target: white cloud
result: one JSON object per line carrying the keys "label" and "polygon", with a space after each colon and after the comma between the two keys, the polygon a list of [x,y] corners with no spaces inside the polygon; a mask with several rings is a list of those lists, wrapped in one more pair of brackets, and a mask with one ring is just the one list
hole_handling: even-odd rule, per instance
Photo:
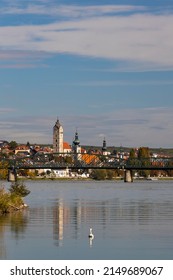
{"label": "white cloud", "polygon": [[[75,116],[67,118],[65,122],[66,126],[65,125],[64,129],[69,131],[76,121],[78,124],[79,139],[80,137],[81,144],[96,145],[102,145],[102,141],[105,135],[107,141],[107,145],[118,146],[122,145],[124,146],[137,147],[141,146],[158,147],[172,147],[173,131],[173,126],[172,121],[173,117],[173,113],[171,108],[145,108],[143,109],[123,109],[114,111],[100,115],[91,115]],[[100,138],[102,135],[102,139]]]}
{"label": "white cloud", "polygon": [[11,112],[14,112],[16,110],[13,108],[0,108],[0,114],[7,114]]}
{"label": "white cloud", "polygon": [[25,5],[22,4],[24,3],[15,3],[15,1],[13,1],[9,6],[5,6],[0,8],[1,15],[2,14],[13,14],[17,15],[24,14],[31,14],[57,16],[71,18],[90,17],[103,15],[110,14],[114,14],[128,12],[134,12],[145,11],[148,9],[143,6],[123,5],[93,5],[89,6],[69,5],[58,5],[54,3],[50,3],[49,1],[39,1],[42,3],[34,3],[30,2]]}
{"label": "white cloud", "polygon": [[50,57],[50,54],[43,52],[38,51],[13,50],[8,51],[6,50],[0,50],[0,68],[16,68],[14,69],[26,68],[47,67],[47,65],[41,61],[44,59]]}
{"label": "white cloud", "polygon": [[40,51],[50,53],[67,53],[75,55],[86,56],[128,62],[128,67],[138,64],[138,69],[145,67],[145,69],[158,69],[173,68],[173,58],[172,54],[173,44],[172,30],[173,22],[173,15],[161,15],[139,14],[128,16],[115,16],[95,17],[73,21],[67,21],[45,25],[25,26],[10,26],[0,27],[0,50],[16,51],[19,50],[36,52]]}
{"label": "white cloud", "polygon": [[[119,146],[121,145],[131,147],[147,146],[152,147],[172,147],[173,131],[173,126],[172,122],[173,116],[172,108],[145,108],[143,109],[122,109],[98,115],[70,115],[62,117],[61,122],[64,128],[64,140],[69,142],[71,145],[76,129],[76,123],[78,131],[81,145],[97,145],[101,146],[105,136],[108,146]],[[25,143],[28,141],[31,143],[38,143],[52,144],[52,132],[53,126],[56,120],[51,117],[29,117],[12,118],[13,120],[0,121],[1,138],[5,139],[9,141],[14,140],[20,143]]]}
{"label": "white cloud", "polygon": [[[99,80],[94,81],[82,82],[81,81],[74,83],[68,83],[69,86],[73,86],[90,87],[103,87],[122,86],[150,86],[169,85],[173,85],[173,81],[172,79],[169,79],[165,80],[127,80],[119,80],[109,81],[103,80],[99,81]],[[98,105],[92,104],[91,106],[96,108],[100,106]],[[65,85],[64,83],[63,85]]]}
{"label": "white cloud", "polygon": [[[13,119],[6,117],[6,119],[0,121],[1,138],[6,139],[4,140],[10,141],[14,140],[19,143],[25,143],[28,141],[31,143],[52,143],[52,135],[50,135],[52,132],[51,121],[52,120],[48,118],[36,117],[30,117],[22,116],[24,117],[16,118],[18,117],[13,117]],[[6,109],[0,109],[3,111],[8,112]]]}

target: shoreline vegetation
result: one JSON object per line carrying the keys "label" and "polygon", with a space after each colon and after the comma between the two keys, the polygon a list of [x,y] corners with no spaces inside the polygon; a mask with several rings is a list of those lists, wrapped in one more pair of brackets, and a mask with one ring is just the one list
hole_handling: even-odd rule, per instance
{"label": "shoreline vegetation", "polygon": [[[85,178],[79,177],[53,177],[46,176],[32,177],[18,176],[17,180],[20,181],[45,181],[83,181],[119,181],[124,180],[124,177],[122,176],[107,178],[107,177],[105,178],[101,176],[99,177],[100,176],[93,178],[89,177]],[[151,177],[138,177],[134,176],[133,179],[134,181],[143,180],[145,180],[143,181],[152,179],[159,180],[173,180],[173,177],[171,176],[163,176],[159,177],[155,176]]]}
{"label": "shoreline vegetation", "polygon": [[27,196],[30,192],[26,187],[23,182],[14,182],[16,183],[12,183],[8,191],[5,190],[4,187],[0,187],[0,215],[6,214],[21,210],[27,207],[27,206],[24,202],[23,197]]}
{"label": "shoreline vegetation", "polygon": [[[55,181],[53,180],[58,181],[101,181],[99,180],[104,181],[102,180],[107,181],[117,181],[124,180],[124,178],[122,177],[118,177],[110,179],[109,178],[105,179],[100,179],[84,178],[73,178],[65,177],[51,178],[45,177],[47,178],[43,177],[35,178],[30,177],[32,178],[21,177],[23,178],[17,178],[20,180],[24,180],[28,181],[26,180],[37,181],[42,180]],[[173,177],[152,177],[150,178],[154,178],[158,180],[173,180]],[[145,177],[135,177],[132,179],[137,180],[149,180]]]}

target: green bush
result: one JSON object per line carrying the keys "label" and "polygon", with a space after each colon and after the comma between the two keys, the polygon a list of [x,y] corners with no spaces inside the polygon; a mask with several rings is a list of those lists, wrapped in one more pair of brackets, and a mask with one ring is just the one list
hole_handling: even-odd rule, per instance
{"label": "green bush", "polygon": [[102,169],[103,170],[99,169],[96,169],[92,171],[91,176],[93,179],[98,180],[105,180],[107,176],[106,170]]}
{"label": "green bush", "polygon": [[27,196],[30,192],[23,183],[14,182],[16,183],[12,183],[10,188],[9,190],[11,194],[13,194],[17,195],[21,197],[23,197]]}
{"label": "green bush", "polygon": [[19,210],[23,208],[24,204],[22,197],[23,197],[29,194],[30,192],[31,191],[27,190],[26,186],[22,184],[15,183],[13,184],[12,184],[10,188],[10,192],[7,192],[3,189],[5,188],[0,188],[0,214],[3,214],[12,212],[16,210]]}
{"label": "green bush", "polygon": [[116,171],[112,170],[100,169],[97,169],[93,170],[91,174],[91,178],[95,180],[111,180],[118,175]]}

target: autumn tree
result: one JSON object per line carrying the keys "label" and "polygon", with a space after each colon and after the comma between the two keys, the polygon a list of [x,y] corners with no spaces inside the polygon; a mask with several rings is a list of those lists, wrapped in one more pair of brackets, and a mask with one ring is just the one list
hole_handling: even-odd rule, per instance
{"label": "autumn tree", "polygon": [[105,180],[107,176],[106,170],[102,169],[103,170],[99,169],[94,169],[91,174],[91,178],[95,180]]}
{"label": "autumn tree", "polygon": [[139,159],[150,158],[150,152],[148,147],[140,147],[138,151],[138,157]]}
{"label": "autumn tree", "polygon": [[7,163],[3,162],[0,162],[0,179],[2,180],[6,180],[8,176],[8,163],[6,162]]}
{"label": "autumn tree", "polygon": [[[148,147],[140,147],[138,151],[138,159],[142,162],[141,166],[145,168],[147,168],[147,166],[150,166],[150,152]],[[139,172],[140,176],[148,177],[150,175],[150,171],[146,169],[144,170],[140,170]]]}
{"label": "autumn tree", "polygon": [[129,158],[132,159],[136,157],[136,154],[134,149],[131,149],[130,151]]}

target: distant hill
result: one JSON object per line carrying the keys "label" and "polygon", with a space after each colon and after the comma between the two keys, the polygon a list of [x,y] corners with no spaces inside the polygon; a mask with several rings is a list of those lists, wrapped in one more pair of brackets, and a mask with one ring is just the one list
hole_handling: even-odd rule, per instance
{"label": "distant hill", "polygon": [[[149,147],[151,153],[156,153],[160,155],[164,155],[171,156],[173,157],[173,148],[151,148]],[[134,149],[134,147],[122,147],[118,146],[118,147],[113,146],[112,146],[109,147],[108,145],[107,150],[111,152],[115,151],[119,152],[122,151],[126,153],[126,152],[130,152],[131,149]],[[95,151],[100,150],[103,148],[100,146],[92,146],[82,145],[82,149],[83,148],[87,150],[91,150]]]}

